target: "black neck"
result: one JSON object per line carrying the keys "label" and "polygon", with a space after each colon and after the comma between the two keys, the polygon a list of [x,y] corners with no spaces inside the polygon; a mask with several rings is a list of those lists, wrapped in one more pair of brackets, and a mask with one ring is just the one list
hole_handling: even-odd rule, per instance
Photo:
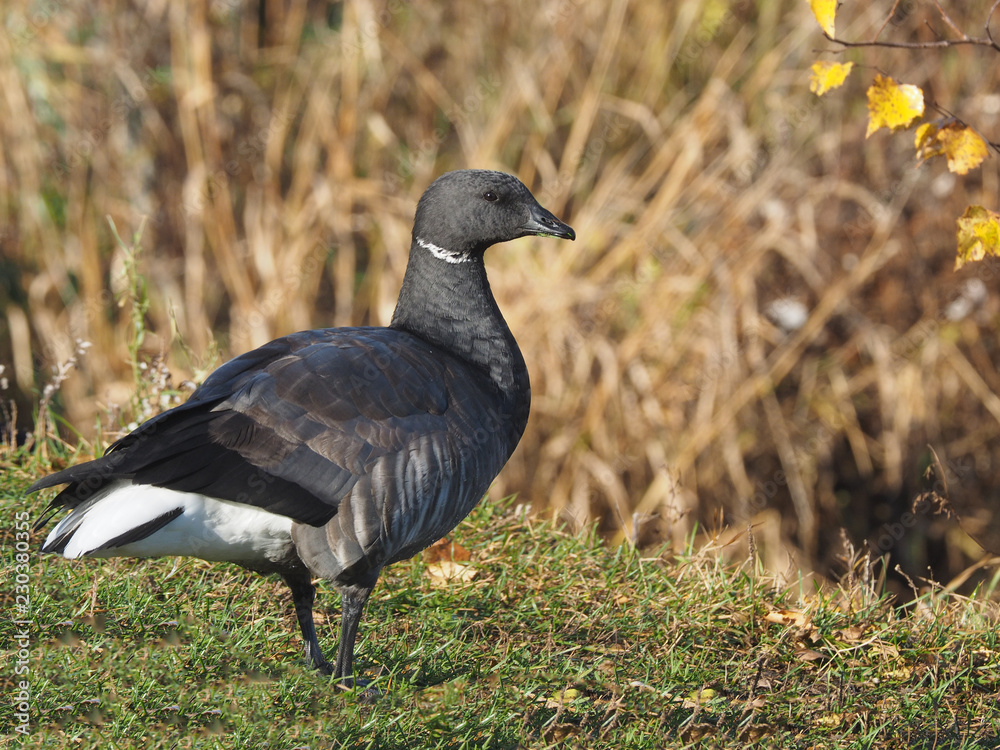
{"label": "black neck", "polygon": [[399,297],[390,327],[406,331],[422,338],[484,372],[506,397],[521,401],[530,391],[527,371],[520,351],[492,295],[481,254],[459,263],[450,263],[434,257],[430,251],[413,244]]}

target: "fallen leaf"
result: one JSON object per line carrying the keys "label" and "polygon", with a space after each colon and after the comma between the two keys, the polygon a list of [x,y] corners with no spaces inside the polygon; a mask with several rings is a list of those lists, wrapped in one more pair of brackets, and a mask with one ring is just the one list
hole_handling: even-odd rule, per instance
{"label": "fallen leaf", "polygon": [[883,674],[883,678],[892,680],[903,681],[909,680],[913,673],[913,668],[908,666],[903,666],[891,670]]}
{"label": "fallen leaf", "polygon": [[431,585],[436,586],[444,586],[453,583],[471,581],[477,574],[476,569],[469,565],[460,564],[446,560],[441,562],[431,564],[426,567],[426,571],[431,580]]}
{"label": "fallen leaf", "polygon": [[718,692],[710,688],[692,691],[687,697],[683,699],[682,704],[683,708],[690,708],[703,707],[709,702],[718,696]]}
{"label": "fallen leaf", "polygon": [[544,699],[547,708],[551,708],[558,709],[575,700],[581,696],[581,691],[574,688],[567,688],[564,690],[558,690],[552,693],[549,697]]}
{"label": "fallen leaf", "polygon": [[815,650],[806,648],[803,648],[796,651],[796,657],[804,661],[810,662],[814,661],[824,660],[828,657],[824,654]]}
{"label": "fallen leaf", "polygon": [[579,733],[580,731],[579,727],[571,723],[561,723],[552,727],[545,732],[545,736],[547,740],[556,742],[562,745],[567,739]]}
{"label": "fallen leaf", "polygon": [[468,561],[471,557],[470,553],[467,549],[445,537],[434,543],[424,550],[423,555],[424,561],[428,563],[434,563],[442,561]]}
{"label": "fallen leaf", "polygon": [[655,688],[648,684],[638,680],[633,680],[629,682],[629,686],[638,688],[646,690],[653,692],[658,692]]}
{"label": "fallen leaf", "polygon": [[819,726],[827,728],[834,728],[838,726],[842,723],[844,717],[842,713],[837,713],[829,712],[817,718],[816,723]]}
{"label": "fallen leaf", "polygon": [[875,641],[870,644],[871,652],[876,655],[880,655],[889,659],[899,659],[899,653],[898,648],[891,644],[880,641]]}
{"label": "fallen leaf", "polygon": [[718,728],[711,724],[696,724],[686,726],[680,731],[679,735],[682,740],[687,743],[695,743],[708,738],[714,737],[718,733]]}
{"label": "fallen leaf", "polygon": [[807,627],[810,623],[809,616],[802,612],[793,610],[780,609],[769,612],[765,616],[765,621],[782,625],[803,628]]}
{"label": "fallen leaf", "polygon": [[756,742],[769,737],[777,733],[777,728],[771,725],[763,724],[761,725],[754,725],[747,727],[740,733],[739,738],[742,742]]}
{"label": "fallen leaf", "polygon": [[862,628],[855,626],[852,626],[836,631],[835,636],[839,639],[846,642],[856,642],[863,639],[864,632]]}

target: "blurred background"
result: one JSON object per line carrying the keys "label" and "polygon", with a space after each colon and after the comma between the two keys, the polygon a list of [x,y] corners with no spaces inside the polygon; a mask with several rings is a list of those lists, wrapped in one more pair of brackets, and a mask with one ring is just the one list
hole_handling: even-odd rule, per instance
{"label": "blurred background", "polygon": [[[843,574],[845,541],[889,559],[886,570],[973,584],[985,555],[968,533],[1000,552],[994,510],[1000,485],[997,263],[978,263],[954,272],[955,220],[970,202],[998,209],[997,155],[964,179],[948,173],[943,159],[917,165],[911,134],[866,133],[865,89],[878,70],[915,85],[994,141],[1000,140],[1000,66],[995,52],[969,47],[938,52],[861,50],[833,56],[805,2],[584,0],[222,2],[7,0],[0,38],[0,358],[6,433],[29,441],[39,398],[59,417],[49,428],[87,444],[178,400],[221,361],[295,329],[388,323],[405,266],[416,199],[434,177],[452,168],[481,167],[515,172],[580,238],[572,244],[532,238],[497,247],[486,256],[494,290],[531,370],[534,412],[521,445],[493,489],[578,528],[595,522],[610,541],[683,545],[692,532],[716,534],[734,555],[746,555],[748,523],[762,561],[774,572]],[[948,31],[931,1],[844,3],[836,27],[845,39],[888,38],[920,41]],[[846,86],[820,99],[809,92],[809,66],[817,59],[851,59],[860,64]],[[944,2],[957,27],[980,36],[991,1]],[[133,257],[113,236],[109,216],[127,246],[140,230],[142,251]],[[943,496],[961,511],[962,523],[937,511]]]}

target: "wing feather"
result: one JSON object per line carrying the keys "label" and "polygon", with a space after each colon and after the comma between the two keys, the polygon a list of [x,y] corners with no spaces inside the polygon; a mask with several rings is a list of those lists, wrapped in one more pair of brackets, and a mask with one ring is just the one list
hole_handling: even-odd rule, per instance
{"label": "wing feather", "polygon": [[263,508],[312,525],[322,525],[336,514],[339,503],[381,459],[406,451],[414,439],[447,435],[448,383],[469,377],[459,362],[409,334],[382,328],[312,330],[284,337],[228,362],[213,373],[186,403],[150,420],[112,446],[104,457],[39,480],[32,489],[70,482],[53,504],[75,507],[112,479],[131,476],[133,482],[194,492]]}

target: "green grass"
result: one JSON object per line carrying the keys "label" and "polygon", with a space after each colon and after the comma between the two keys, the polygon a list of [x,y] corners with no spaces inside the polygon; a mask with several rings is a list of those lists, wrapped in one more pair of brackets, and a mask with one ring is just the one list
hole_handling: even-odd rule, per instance
{"label": "green grass", "polygon": [[[284,585],[232,566],[191,560],[68,560],[32,553],[30,565],[31,735],[12,739],[15,652],[5,632],[0,726],[8,743],[34,748],[498,748],[593,747],[996,748],[1000,743],[1000,645],[992,605],[935,594],[923,597],[916,616],[902,616],[865,590],[817,592],[781,589],[747,565],[733,566],[708,549],[670,556],[609,547],[593,535],[569,535],[547,522],[518,517],[510,504],[483,504],[452,536],[470,551],[476,576],[468,582],[442,585],[421,557],[389,568],[368,605],[358,644],[358,664],[385,695],[370,706],[304,667],[295,621]],[[37,518],[45,499],[21,495],[30,477],[10,466],[0,478],[0,537],[4,581],[14,580],[15,514],[27,508]],[[332,658],[339,619],[337,595],[322,583],[318,605],[320,640]],[[766,613],[781,608],[806,612],[810,624],[800,629],[766,621]],[[13,595],[3,591],[3,629],[17,617]]]}

